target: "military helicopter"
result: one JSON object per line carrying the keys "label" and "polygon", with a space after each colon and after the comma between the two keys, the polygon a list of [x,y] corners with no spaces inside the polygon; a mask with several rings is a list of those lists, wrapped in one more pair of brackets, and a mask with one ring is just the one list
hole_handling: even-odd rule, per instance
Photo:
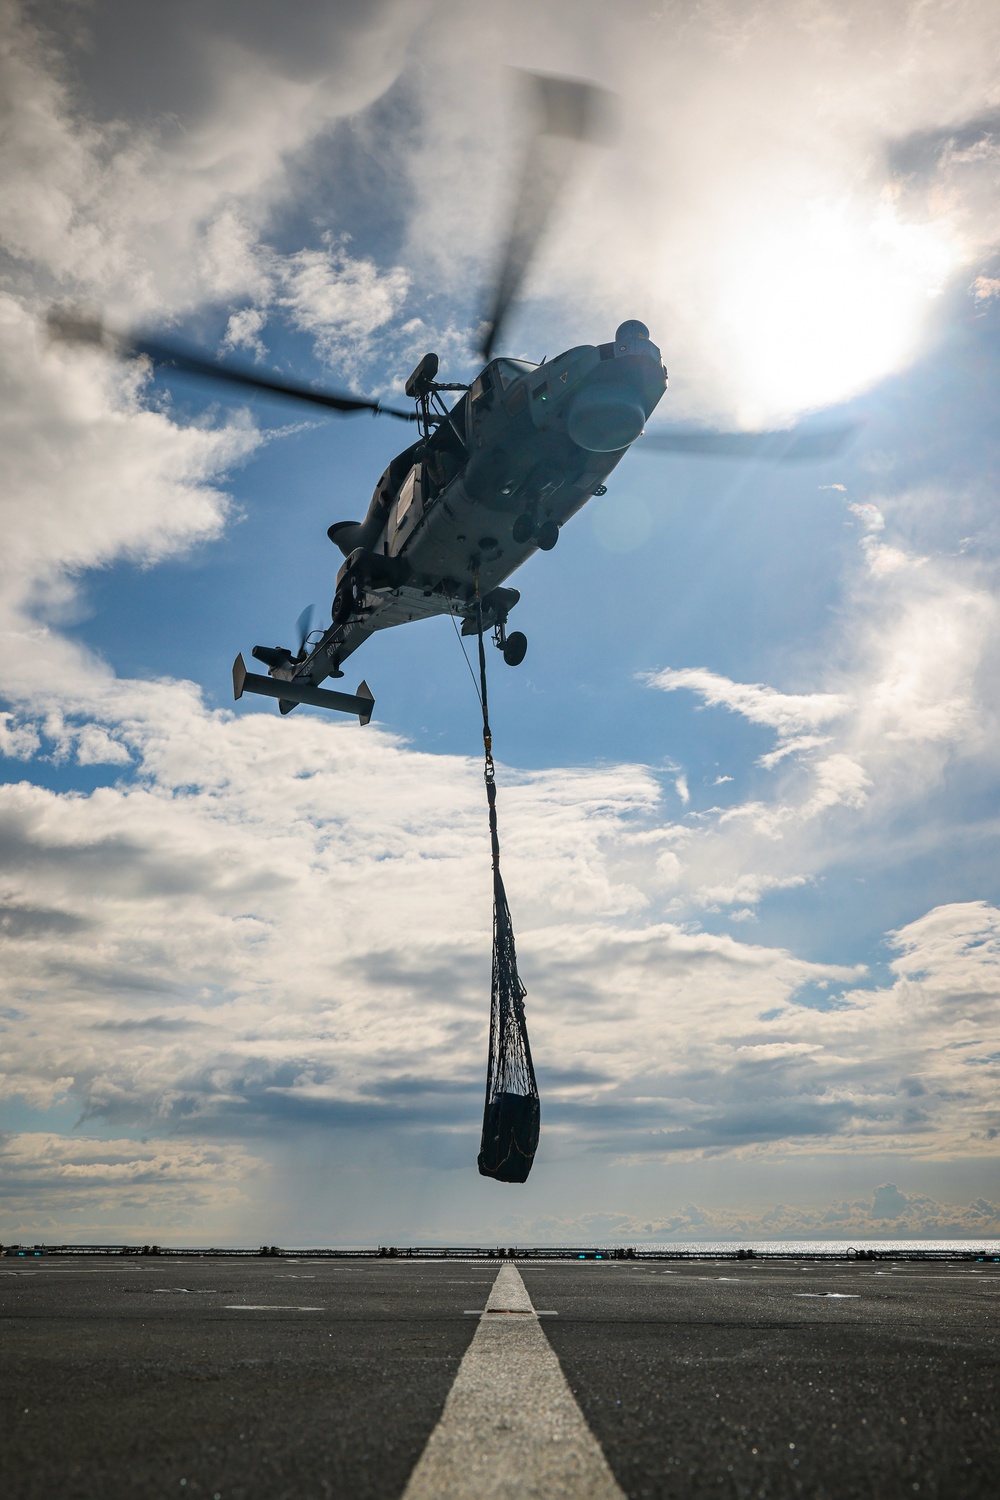
{"label": "military helicopter", "polygon": [[[536,107],[508,236],[480,346],[484,366],[470,383],[438,382],[439,356],[427,352],[404,384],[412,411],[267,375],[251,367],[218,362],[173,341],[110,333],[100,319],[61,307],[49,312],[50,330],[62,340],[105,344],[121,355],[143,356],[165,369],[306,402],[339,413],[366,411],[416,423],[417,440],[391,460],[377,482],[364,520],[335,522],[326,534],[344,558],[337,573],[329,627],[311,632],[304,613],[297,647],[255,645],[251,655],[269,669],[267,675],[250,673],[240,653],[232,668],[235,698],[247,691],[278,699],[282,714],[304,703],[358,715],[361,725],[370,721],[375,699],[364,681],[354,695],[320,687],[325,680],[343,678],[343,664],[375,631],[442,614],[460,618],[463,636],[489,629],[508,666],[522,663],[528,646],[524,633],[506,627],[521,594],[505,582],[537,550],[552,551],[562,528],[591,496],[605,494],[607,478],[640,435],[667,388],[667,370],[644,322],[627,318],[606,344],[576,346],[540,364],[492,354],[505,316],[516,296],[578,144],[599,140],[610,97],[590,83],[541,75],[527,75]],[[719,456],[804,460],[832,454],[844,443],[852,428],[805,428],[759,433],[669,429],[643,437],[644,448]],[[457,393],[450,407],[442,397]]]}

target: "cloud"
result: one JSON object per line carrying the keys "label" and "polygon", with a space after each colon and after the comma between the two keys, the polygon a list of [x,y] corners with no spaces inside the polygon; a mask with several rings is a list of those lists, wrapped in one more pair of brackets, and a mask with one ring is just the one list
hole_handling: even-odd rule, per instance
{"label": "cloud", "polygon": [[22,626],[25,611],[44,599],[52,607],[65,602],[79,573],[123,556],[147,565],[220,535],[229,504],[213,482],[256,449],[259,439],[249,424],[237,418],[225,427],[181,426],[164,411],[149,410],[142,401],[146,375],[140,367],[112,367],[100,352],[48,347],[38,325],[37,307],[0,292],[0,363],[19,374],[3,405],[0,510],[8,537],[0,578],[0,629]]}
{"label": "cloud", "polygon": [[245,308],[230,315],[222,347],[231,349],[247,348],[260,358],[264,352],[264,346],[260,336],[268,317],[261,308]]}
{"label": "cloud", "polygon": [[7,758],[28,760],[37,752],[41,743],[37,732],[33,726],[18,722],[14,715],[3,711],[0,715],[0,753]]}
{"label": "cloud", "polygon": [[908,1201],[905,1195],[899,1191],[895,1184],[891,1183],[882,1185],[875,1190],[871,1211],[873,1218],[879,1220],[900,1218],[904,1213],[908,1205]]}
{"label": "cloud", "polygon": [[516,348],[535,348],[547,325],[555,340],[581,326],[598,343],[631,307],[667,345],[673,410],[761,424],[848,398],[910,362],[927,334],[937,297],[953,277],[966,283],[999,238],[992,162],[994,95],[988,48],[999,40],[997,17],[985,0],[966,0],[947,14],[922,12],[919,27],[909,9],[773,0],[749,8],[732,0],[695,11],[625,4],[610,25],[600,7],[563,2],[539,11],[519,6],[517,23],[476,13],[429,23],[424,38],[436,62],[434,95],[409,148],[416,205],[408,227],[408,259],[453,284],[474,258],[487,278],[519,153],[519,102],[499,64],[510,61],[593,78],[621,95],[621,138],[615,150],[592,153],[569,190],[527,292],[538,300],[510,329]]}
{"label": "cloud", "polygon": [[[211,5],[182,18],[175,3],[130,38],[153,48],[145,76],[170,102],[159,116],[149,111],[148,98],[131,100],[139,117],[113,116],[105,124],[79,107],[87,88],[70,89],[65,60],[19,0],[2,0],[6,46],[1,66],[8,127],[0,208],[0,234],[9,252],[101,300],[120,317],[147,317],[191,307],[208,298],[255,297],[267,281],[257,248],[261,229],[285,190],[283,168],[333,122],[370,102],[396,76],[420,8],[391,4],[302,7],[303,15],[294,25],[267,6],[237,25]],[[57,33],[75,63],[87,59],[87,25],[101,26],[99,13],[72,32],[60,27]],[[179,122],[176,103],[197,77],[201,93]],[[308,32],[314,46],[289,61],[290,42]],[[122,44],[113,28],[103,43],[108,62]],[[119,76],[127,80],[138,66],[136,57],[121,57]],[[116,92],[115,70],[109,66],[105,78]]]}
{"label": "cloud", "polygon": [[[16,694],[20,667],[37,678],[43,658],[56,673],[100,675],[100,666],[36,627],[39,616],[53,625],[74,615],[77,582],[83,572],[124,558],[146,567],[217,538],[234,513],[220,484],[262,441],[246,414],[193,422],[175,416],[167,399],[149,403],[145,363],[114,364],[98,350],[50,346],[44,331],[45,307],[58,298],[102,304],[114,324],[171,319],[213,299],[246,302],[230,319],[227,342],[261,352],[264,320],[270,310],[313,335],[326,355],[351,349],[356,373],[366,337],[396,312],[408,288],[405,272],[347,252],[340,242],[284,253],[267,241],[271,215],[288,186],[281,169],[330,125],[377,95],[397,72],[415,11],[394,5],[311,8],[312,21],[283,24],[267,45],[249,15],[242,29],[205,11],[179,31],[175,6],[151,24],[152,33],[169,32],[157,78],[163,83],[182,33],[204,88],[181,130],[167,116],[100,120],[81,107],[87,92],[73,72],[76,42],[101,16],[81,16],[81,31],[47,32],[17,0],[2,0],[5,47],[0,63],[0,91],[8,127],[0,192],[0,235],[8,260],[0,302],[0,368],[6,376],[0,429],[0,516],[8,539],[0,572],[0,630],[6,643],[5,689]],[[74,752],[80,764],[124,763],[122,749],[102,729],[77,726]],[[2,749],[21,756],[32,748],[22,731],[5,719]],[[291,39],[304,25],[316,46],[284,70]]]}
{"label": "cloud", "polygon": [[23,1233],[31,1241],[48,1229],[50,1237],[71,1239],[78,1243],[98,1238],[109,1223],[123,1238],[144,1239],[150,1223],[172,1226],[174,1237],[213,1216],[221,1224],[243,1198],[263,1164],[237,1145],[196,1144],[191,1141],[69,1138],[51,1133],[28,1132],[0,1137],[0,1194],[4,1202],[4,1235],[8,1243]]}
{"label": "cloud", "polygon": [[618,1215],[612,1238],[618,1242],[653,1243],[699,1243],[732,1240],[762,1244],[797,1240],[854,1243],[858,1249],[886,1240],[937,1243],[954,1239],[994,1244],[1000,1235],[1000,1205],[981,1197],[966,1203],[943,1203],[924,1193],[904,1194],[892,1182],[877,1187],[871,1199],[842,1199],[831,1202],[782,1203],[765,1210],[755,1206],[733,1209],[686,1204],[662,1219],[642,1221],[634,1215]]}
{"label": "cloud", "polygon": [[343,344],[348,345],[384,326],[398,311],[405,300],[410,284],[409,275],[398,265],[382,275],[371,260],[351,259],[340,245],[328,245],[318,250],[302,250],[287,259],[282,269],[283,294],[280,302],[290,313],[296,325],[317,336],[319,349],[328,357]]}
{"label": "cloud", "polygon": [[904,568],[919,567],[927,563],[928,557],[913,556],[901,547],[886,545],[878,539],[885,530],[885,518],[878,506],[870,502],[862,504],[848,504],[848,510],[859,518],[866,531],[861,543],[869,572],[877,579]]}
{"label": "cloud", "polygon": [[[760,682],[740,682],[704,667],[668,668],[647,674],[644,681],[661,691],[693,693],[704,710],[721,710],[773,733],[773,747],[754,756],[763,777],[747,777],[744,799],[697,812],[676,848],[671,883],[675,910],[718,905],[720,888],[766,891],[786,888],[849,864],[860,870],[866,847],[884,864],[896,834],[886,835],[893,820],[920,817],[927,839],[953,844],[965,777],[991,782],[998,770],[995,730],[1000,716],[995,670],[998,617],[993,540],[984,538],[975,556],[943,544],[935,533],[941,508],[957,504],[944,476],[930,472],[919,491],[902,486],[875,499],[848,504],[848,512],[863,526],[857,563],[849,561],[835,628],[822,635],[808,658],[800,654],[796,675],[815,684],[810,692],[791,692]],[[987,519],[989,486],[969,489],[959,503]]]}
{"label": "cloud", "polygon": [[735,683],[704,668],[665,669],[649,675],[649,684],[668,692],[684,689],[697,693],[707,705],[724,707],[740,714],[751,722],[776,728],[782,736],[824,724],[842,715],[846,707],[845,699],[835,694],[794,695],[781,693],[764,685]]}
{"label": "cloud", "polygon": [[847,508],[850,512],[859,518],[868,533],[881,533],[885,528],[885,518],[878,506],[870,502],[860,504],[850,503]]}
{"label": "cloud", "polygon": [[[626,1205],[564,1213],[555,1203],[540,1208],[515,1206],[503,1217],[504,1239],[526,1244],[709,1248],[724,1244],[770,1248],[798,1243],[839,1246],[842,1251],[900,1243],[938,1248],[943,1241],[956,1241],[995,1252],[1000,1241],[1000,1205],[992,1197],[944,1198],[915,1188],[903,1194],[892,1182],[873,1190],[861,1188],[856,1195],[825,1200],[815,1195],[815,1184],[790,1200],[770,1204],[736,1200],[726,1205],[679,1196],[669,1208],[647,1213]],[[879,1214],[880,1194],[900,1198],[906,1207],[889,1220]],[[612,1186],[611,1201],[626,1196]]]}
{"label": "cloud", "polygon": [[[377,730],[366,735],[304,716],[292,726],[272,715],[208,712],[190,687],[116,684],[116,735],[138,765],[138,779],[67,796],[22,783],[0,793],[0,851],[15,900],[6,927],[4,1093],[39,1111],[69,1101],[79,1118],[111,1129],[264,1142],[310,1125],[375,1141],[419,1129],[425,1159],[446,1163],[475,1130],[485,1042],[490,910],[488,871],[482,863],[479,767],[456,757],[418,755]],[[646,912],[659,845],[632,836],[661,815],[657,782],[632,766],[583,772],[502,773],[507,873],[536,1060],[544,1082],[548,1151],[634,1161],[751,1152],[915,1152],[933,1159],[990,1152],[998,1120],[990,1058],[1000,979],[1000,912],[984,902],[942,906],[895,932],[891,983],[864,989],[858,966],[810,963],[784,950],[667,923]],[[703,894],[734,903],[756,901],[773,877],[761,874]]]}

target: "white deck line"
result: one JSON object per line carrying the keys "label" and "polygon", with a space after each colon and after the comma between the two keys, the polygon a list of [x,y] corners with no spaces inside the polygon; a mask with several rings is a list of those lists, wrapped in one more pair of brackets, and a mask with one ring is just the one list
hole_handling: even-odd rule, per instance
{"label": "white deck line", "polygon": [[533,1308],[519,1272],[510,1264],[501,1267],[472,1341],[462,1361],[438,1423],[409,1479],[402,1500],[563,1500],[625,1500],[600,1447],[586,1423]]}

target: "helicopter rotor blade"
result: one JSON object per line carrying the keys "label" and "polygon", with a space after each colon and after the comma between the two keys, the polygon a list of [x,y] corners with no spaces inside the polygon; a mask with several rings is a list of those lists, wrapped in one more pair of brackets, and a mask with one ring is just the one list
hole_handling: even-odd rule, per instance
{"label": "helicopter rotor blade", "polygon": [[517,182],[508,236],[498,267],[491,299],[485,315],[480,350],[483,358],[489,360],[509,306],[517,296],[559,194],[574,166],[580,145],[609,138],[614,95],[588,82],[562,77],[529,73],[523,75],[529,90],[534,121]]}
{"label": "helicopter rotor blade", "polygon": [[73,308],[52,307],[47,316],[50,337],[57,342],[95,345],[109,349],[120,357],[146,356],[156,366],[242,388],[301,401],[340,413],[367,411],[409,421],[417,420],[416,413],[382,405],[379,401],[324,390],[275,375],[267,375],[239,363],[221,363],[178,341],[149,338],[139,334],[119,334],[107,328],[99,317]]}
{"label": "helicopter rotor blade", "polygon": [[754,432],[726,432],[709,429],[664,429],[645,433],[636,448],[637,452],[665,452],[712,457],[762,460],[781,463],[813,461],[837,455],[858,431],[858,423],[820,428],[806,427]]}

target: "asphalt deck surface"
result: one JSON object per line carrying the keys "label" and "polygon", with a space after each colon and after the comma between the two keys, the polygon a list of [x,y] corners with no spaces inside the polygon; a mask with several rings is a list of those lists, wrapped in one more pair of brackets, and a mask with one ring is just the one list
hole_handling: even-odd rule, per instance
{"label": "asphalt deck surface", "polygon": [[[218,1260],[0,1260],[0,1494],[13,1500],[170,1497],[174,1500],[281,1500],[285,1497],[398,1497],[438,1418],[498,1271],[498,1262]],[[623,1491],[630,1497],[878,1497],[990,1497],[1000,1492],[1000,1371],[997,1346],[1000,1265],[788,1262],[539,1263],[517,1262],[535,1308],[558,1314],[540,1320],[575,1396]]]}

